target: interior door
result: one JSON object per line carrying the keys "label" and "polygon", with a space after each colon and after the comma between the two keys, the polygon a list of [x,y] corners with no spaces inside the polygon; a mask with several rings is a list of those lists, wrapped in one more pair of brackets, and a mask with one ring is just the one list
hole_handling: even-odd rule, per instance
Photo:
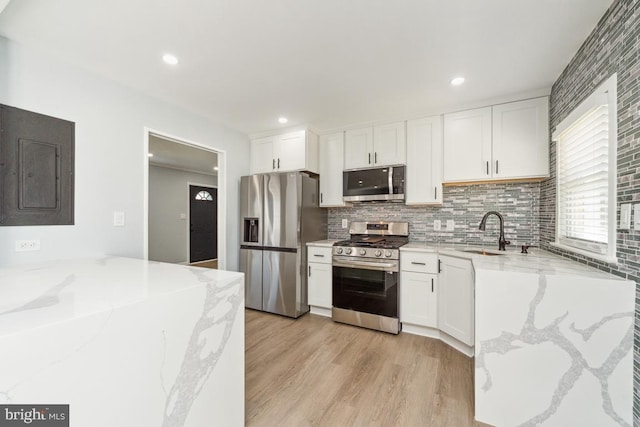
{"label": "interior door", "polygon": [[190,207],[190,263],[201,261],[217,259],[217,188],[189,185]]}

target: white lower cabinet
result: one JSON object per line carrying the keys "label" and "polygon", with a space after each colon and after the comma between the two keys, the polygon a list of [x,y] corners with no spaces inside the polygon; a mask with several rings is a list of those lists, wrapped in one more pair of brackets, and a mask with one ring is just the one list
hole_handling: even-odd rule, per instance
{"label": "white lower cabinet", "polygon": [[332,266],[331,261],[332,247],[327,247],[308,246],[307,250],[308,260],[307,268],[308,300],[311,313],[327,316],[331,316],[332,300]]}
{"label": "white lower cabinet", "polygon": [[400,277],[400,320],[406,330],[407,325],[412,325],[433,328],[437,328],[438,279],[437,272],[437,254],[431,253],[403,251],[401,256]]}
{"label": "white lower cabinet", "polygon": [[474,272],[471,260],[440,255],[440,265],[438,297],[438,328],[445,333],[469,346],[474,346]]}

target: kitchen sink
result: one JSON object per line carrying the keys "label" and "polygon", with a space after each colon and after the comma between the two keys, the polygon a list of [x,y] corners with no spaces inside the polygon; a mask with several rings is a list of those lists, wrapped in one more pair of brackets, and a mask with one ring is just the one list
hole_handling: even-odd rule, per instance
{"label": "kitchen sink", "polygon": [[462,249],[461,251],[469,253],[479,254],[483,255],[492,256],[504,255],[503,253],[487,252],[486,250],[476,249]]}

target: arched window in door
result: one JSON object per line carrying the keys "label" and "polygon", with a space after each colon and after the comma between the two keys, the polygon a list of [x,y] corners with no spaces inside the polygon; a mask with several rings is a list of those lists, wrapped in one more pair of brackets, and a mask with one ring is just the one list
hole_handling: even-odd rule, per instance
{"label": "arched window in door", "polygon": [[205,190],[198,192],[195,197],[195,201],[196,200],[213,201],[213,198],[211,194],[207,191],[203,191]]}

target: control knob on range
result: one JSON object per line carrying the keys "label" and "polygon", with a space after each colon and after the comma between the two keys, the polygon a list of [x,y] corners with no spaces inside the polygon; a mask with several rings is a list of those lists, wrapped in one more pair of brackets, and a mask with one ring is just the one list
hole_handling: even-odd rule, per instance
{"label": "control knob on range", "polygon": [[338,254],[342,254],[343,250],[344,249],[340,247],[339,248],[338,247],[336,251]]}
{"label": "control knob on range", "polygon": [[385,253],[385,257],[391,257],[392,253],[391,251],[387,250]]}
{"label": "control knob on range", "polygon": [[348,256],[349,255],[352,253],[352,248],[346,248],[345,252]]}
{"label": "control knob on range", "polygon": [[364,249],[360,249],[359,254],[362,256],[366,255],[366,250]]}
{"label": "control knob on range", "polygon": [[377,257],[380,257],[382,255],[382,251],[381,250],[377,250],[375,253],[376,258]]}

